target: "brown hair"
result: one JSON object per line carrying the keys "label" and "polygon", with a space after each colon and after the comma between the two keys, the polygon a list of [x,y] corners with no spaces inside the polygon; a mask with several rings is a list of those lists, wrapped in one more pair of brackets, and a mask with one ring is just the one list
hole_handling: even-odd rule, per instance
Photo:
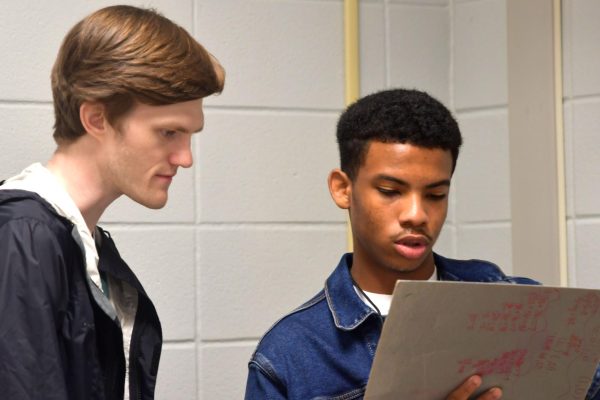
{"label": "brown hair", "polygon": [[106,107],[108,121],[113,124],[130,110],[137,101],[150,105],[163,105],[198,99],[222,91],[224,71],[215,59],[184,29],[153,10],[127,6],[112,6],[96,11],[76,24],[65,37],[53,68],[51,78],[55,115],[54,137],[57,143],[73,141],[85,133],[80,120],[79,109],[83,101],[98,101]]}

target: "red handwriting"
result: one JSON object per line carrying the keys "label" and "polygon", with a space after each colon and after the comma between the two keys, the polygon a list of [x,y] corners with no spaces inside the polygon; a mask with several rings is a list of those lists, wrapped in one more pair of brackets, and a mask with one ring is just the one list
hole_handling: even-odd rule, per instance
{"label": "red handwriting", "polygon": [[504,375],[504,379],[510,379],[511,376],[518,376],[528,350],[526,349],[515,349],[515,350],[504,352],[498,357],[490,359],[476,359],[468,358],[459,361],[457,371],[460,375],[467,371],[470,373],[475,373],[483,376],[493,374],[497,374]]}
{"label": "red handwriting", "polygon": [[598,361],[594,355],[597,354],[600,348],[600,326],[595,326],[591,331],[591,336],[582,345],[581,355],[583,360],[587,362],[596,362]]}
{"label": "red handwriting", "polygon": [[568,308],[567,323],[568,326],[572,326],[578,323],[581,319],[586,320],[590,317],[596,314],[600,308],[600,297],[593,293],[589,293],[577,299],[573,305]]}
{"label": "red handwriting", "polygon": [[535,367],[539,370],[555,371],[557,367],[559,358],[568,358],[582,355],[583,347],[583,342],[582,338],[574,334],[571,334],[563,337],[558,337],[551,335],[547,336],[544,342],[542,350],[537,356],[535,362]]}
{"label": "red handwriting", "polygon": [[501,310],[468,314],[468,320],[467,329],[486,332],[535,332],[544,328],[544,316],[554,292],[547,292],[545,293],[530,293],[524,302],[516,303],[504,303]]}
{"label": "red handwriting", "polygon": [[[586,363],[597,364],[600,351],[600,323],[598,319],[600,312],[600,295],[591,292],[562,299],[569,300],[569,304],[561,303],[562,294],[555,290],[538,292],[526,292],[514,301],[497,301],[496,305],[484,310],[467,314],[465,327],[473,335],[488,334],[501,341],[504,334],[515,338],[514,344],[502,353],[497,348],[496,357],[484,358],[463,358],[457,364],[457,372],[463,376],[467,374],[495,375],[507,382],[536,372],[540,373],[555,372],[556,374],[567,373],[571,366]],[[588,378],[575,380],[579,378],[573,375],[573,380],[569,377],[571,388],[567,398],[573,399],[573,389],[580,398],[589,385]]]}

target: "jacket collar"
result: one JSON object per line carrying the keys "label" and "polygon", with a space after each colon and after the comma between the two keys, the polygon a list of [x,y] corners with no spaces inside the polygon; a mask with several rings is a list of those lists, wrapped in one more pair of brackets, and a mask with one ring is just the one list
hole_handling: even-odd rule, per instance
{"label": "jacket collar", "polygon": [[[337,328],[344,330],[353,330],[359,326],[371,315],[377,314],[372,308],[365,304],[355,292],[354,285],[350,273],[353,257],[352,253],[348,253],[343,255],[339,263],[333,272],[326,281],[324,290],[326,295],[327,303]],[[447,281],[460,281],[469,280],[469,270],[465,271],[464,263],[458,263],[434,253],[434,260],[440,280]]]}
{"label": "jacket collar", "polygon": [[444,281],[461,281],[466,280],[461,276],[461,272],[460,268],[456,268],[450,260],[435,253],[434,254],[434,263],[435,263],[438,275],[438,279]]}
{"label": "jacket collar", "polygon": [[125,281],[142,295],[148,297],[141,284],[133,272],[127,264],[121,257],[109,232],[97,226],[96,234],[98,235],[96,239],[98,245],[100,257],[98,267],[100,271],[108,274],[119,280]]}
{"label": "jacket collar", "polygon": [[[434,253],[434,259],[438,272],[439,279],[445,281],[461,281],[484,282],[489,282],[506,281],[507,277],[498,266],[490,262],[475,259],[469,260],[457,260],[444,257]],[[522,283],[535,283],[534,281],[528,282],[520,282]]]}
{"label": "jacket collar", "polygon": [[337,267],[326,281],[324,289],[328,306],[332,315],[337,328],[348,331],[356,328],[362,324],[370,315],[376,315],[377,313],[363,302],[356,293],[353,284],[350,273],[350,268],[352,264],[352,254],[348,253],[343,255]]}

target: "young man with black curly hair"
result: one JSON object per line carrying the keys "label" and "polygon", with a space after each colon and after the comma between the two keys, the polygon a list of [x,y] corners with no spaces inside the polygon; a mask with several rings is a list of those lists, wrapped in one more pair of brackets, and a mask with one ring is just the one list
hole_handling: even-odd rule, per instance
{"label": "young man with black curly hair", "polygon": [[[318,294],[306,303],[281,319],[264,335],[250,361],[245,399],[359,399],[363,397],[385,316],[388,312],[396,280],[431,280],[485,282],[536,283],[526,278],[508,277],[493,263],[477,260],[457,260],[446,258],[432,251],[446,218],[450,185],[462,140],[458,125],[447,108],[424,92],[396,89],[379,92],[365,97],[352,105],[342,114],[336,129],[342,167],[330,173],[328,182],[331,196],[338,207],[348,210],[353,233],[353,253],[345,254]],[[472,376],[458,386],[446,399],[468,399],[482,383],[481,376]],[[479,400],[497,399],[502,396],[500,388],[493,388],[478,396]]]}

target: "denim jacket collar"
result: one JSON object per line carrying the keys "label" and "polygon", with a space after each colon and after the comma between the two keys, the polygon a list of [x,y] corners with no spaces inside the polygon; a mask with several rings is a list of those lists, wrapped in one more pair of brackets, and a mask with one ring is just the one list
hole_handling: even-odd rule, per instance
{"label": "denim jacket collar", "polygon": [[[369,316],[377,314],[374,310],[363,302],[356,293],[350,273],[353,257],[353,253],[348,253],[343,255],[337,267],[326,281],[324,290],[328,305],[336,327],[342,330],[349,331],[354,329],[361,325]],[[464,281],[464,277],[460,276],[462,271],[458,268],[453,268],[451,261],[434,253],[434,258],[438,274],[440,280],[451,281]]]}
{"label": "denim jacket collar", "polygon": [[347,331],[353,330],[359,326],[371,315],[376,315],[377,313],[363,302],[356,293],[353,284],[350,273],[350,268],[352,264],[352,253],[348,253],[343,255],[337,267],[326,281],[324,290],[329,308],[337,328]]}
{"label": "denim jacket collar", "polygon": [[433,252],[434,258],[434,262],[436,266],[437,271],[438,279],[444,281],[464,281],[465,279],[460,276],[460,269],[453,268],[453,265],[445,258]]}

